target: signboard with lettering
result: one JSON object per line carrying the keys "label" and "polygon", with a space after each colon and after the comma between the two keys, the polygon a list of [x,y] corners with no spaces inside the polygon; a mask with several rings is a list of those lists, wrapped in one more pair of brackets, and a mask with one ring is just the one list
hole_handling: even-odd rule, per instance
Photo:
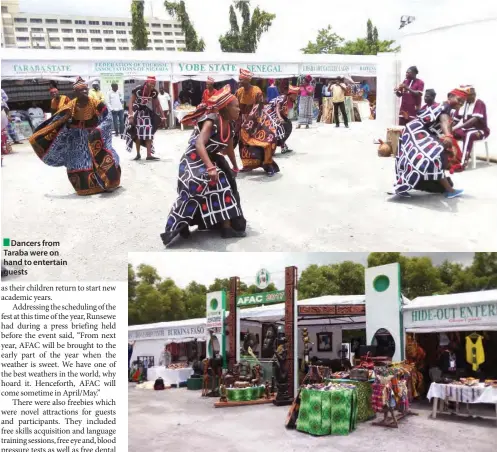
{"label": "signboard with lettering", "polygon": [[365,315],[366,311],[365,309],[365,305],[298,305],[298,315],[301,316],[307,315],[310,316],[338,316],[361,315]]}
{"label": "signboard with lettering", "polygon": [[170,63],[154,61],[101,61],[93,63],[93,73],[120,73],[127,76],[134,75],[156,75],[154,76],[169,75],[171,72],[171,65]]}
{"label": "signboard with lettering", "polygon": [[238,297],[237,302],[237,307],[251,307],[259,305],[272,304],[277,303],[281,303],[285,301],[285,291],[281,290],[282,291],[275,291],[263,293],[253,294],[243,294]]}
{"label": "signboard with lettering", "polygon": [[476,328],[479,325],[497,325],[497,302],[488,303],[460,306],[444,306],[422,309],[404,309],[404,326],[407,328],[434,327],[457,327],[461,325],[475,325]]}
{"label": "signboard with lettering", "polygon": [[348,74],[359,76],[376,76],[376,65],[374,64],[365,65],[357,64],[348,64],[326,63],[303,63],[301,66],[301,73],[319,76],[336,76]]}
{"label": "signboard with lettering", "polygon": [[118,84],[118,91],[123,97],[124,93],[124,79],[123,74],[101,74],[100,79],[100,89],[105,96],[107,96],[107,94],[111,89],[112,84]]}
{"label": "signboard with lettering", "polygon": [[139,340],[162,339],[196,338],[205,338],[206,331],[205,330],[205,325],[195,325],[197,326],[179,327],[175,327],[139,330],[128,332],[128,338],[130,341]]}
{"label": "signboard with lettering", "polygon": [[237,77],[241,68],[247,69],[252,72],[257,77],[284,75],[298,75],[298,64],[291,64],[259,63],[255,64],[218,62],[207,62],[203,63],[195,62],[182,62],[173,64],[173,73],[176,75],[202,75],[206,74],[215,75],[224,75],[233,77]]}
{"label": "signboard with lettering", "polygon": [[60,76],[83,75],[88,73],[89,64],[84,62],[73,62],[51,61],[4,61],[2,63],[2,67],[1,71],[3,77],[24,76],[45,76],[49,75]]}

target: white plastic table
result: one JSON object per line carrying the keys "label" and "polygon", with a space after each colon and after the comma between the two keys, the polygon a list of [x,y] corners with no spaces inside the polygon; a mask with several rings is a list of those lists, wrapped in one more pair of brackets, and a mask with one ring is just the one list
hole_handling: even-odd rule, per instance
{"label": "white plastic table", "polygon": [[[431,383],[427,397],[429,400],[433,399],[432,419],[436,419],[438,413],[443,414],[454,414],[459,416],[470,417],[475,416],[483,418],[497,420],[497,388],[487,387],[482,383],[475,386],[470,386],[447,384]],[[496,416],[490,416],[476,415],[470,412],[469,404],[494,404]],[[451,411],[445,410],[443,406],[440,410],[440,400],[445,401],[451,401],[456,403],[456,411]],[[459,408],[460,403],[466,403],[466,413],[462,413]]]}
{"label": "white plastic table", "polygon": [[163,379],[165,385],[170,385],[174,384],[179,386],[179,383],[182,382],[187,381],[193,373],[192,367],[180,369],[168,369],[162,366],[155,366],[147,370],[147,379],[150,381],[155,381],[159,376]]}

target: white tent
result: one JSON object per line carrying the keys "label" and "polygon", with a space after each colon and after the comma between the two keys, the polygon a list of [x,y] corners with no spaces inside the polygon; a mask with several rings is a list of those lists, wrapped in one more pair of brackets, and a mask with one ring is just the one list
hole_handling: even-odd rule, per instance
{"label": "white tent", "polygon": [[[491,50],[493,43],[497,41],[497,2],[481,2],[477,0],[470,5],[460,9],[453,1],[434,11],[435,5],[426,8],[422,14],[416,16],[416,21],[405,27],[399,41],[401,52],[398,57],[391,55],[379,55],[377,119],[384,125],[392,126],[398,114],[398,103],[393,93],[393,88],[403,80],[407,68],[414,65],[419,69],[419,78],[425,82],[425,89],[436,89],[438,102],[445,100],[448,92],[459,85],[474,85],[478,96],[486,103],[489,120],[489,127],[492,132],[488,141],[491,157],[497,158],[497,92],[494,86],[493,76],[495,63]],[[482,155],[484,150],[480,144],[474,147],[478,155]]]}

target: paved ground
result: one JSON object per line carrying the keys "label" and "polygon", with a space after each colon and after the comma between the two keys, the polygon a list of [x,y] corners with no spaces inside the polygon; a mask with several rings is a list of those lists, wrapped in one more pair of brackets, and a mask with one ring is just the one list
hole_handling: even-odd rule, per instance
{"label": "paved ground", "polygon": [[497,429],[494,422],[481,419],[454,419],[446,417],[434,420],[430,419],[428,409],[416,409],[420,416],[412,416],[401,422],[399,430],[373,426],[370,422],[359,424],[358,429],[350,435],[341,437],[335,436],[315,437],[293,430],[285,430],[284,423],[288,407],[276,407],[272,405],[219,409],[213,407],[214,399],[201,398],[199,391],[188,391],[184,389],[173,389],[159,392],[151,390],[137,389],[131,384],[128,393],[128,452],[162,452],[166,450],[221,450],[227,452],[270,452],[277,451],[294,452],[316,451],[339,452],[399,452],[439,451],[464,452],[471,450],[482,452],[494,452],[497,439]]}
{"label": "paved ground", "polygon": [[[267,178],[261,170],[238,176],[243,207],[249,226],[247,238],[223,241],[215,233],[197,233],[188,241],[177,241],[171,250],[181,251],[467,251],[496,249],[497,165],[479,164],[479,168],[454,176],[456,186],[466,189],[465,197],[448,201],[439,195],[417,194],[413,199],[397,200],[387,195],[394,180],[393,159],[378,158],[372,140],[385,134],[372,122],[353,123],[349,130],[321,124],[308,129],[295,130],[289,142],[295,153],[275,156],[283,172],[273,178]],[[58,279],[126,279],[126,252],[131,251],[164,251],[160,236],[169,210],[175,198],[177,167],[190,131],[159,131],[155,142],[161,162],[131,162],[121,139],[115,139],[115,145],[122,159],[122,188],[111,194],[82,197],[75,196],[63,168],[51,168],[41,163],[29,146],[15,146],[16,153],[5,157],[2,172],[2,235],[19,240],[59,240],[61,255],[70,261],[67,268],[41,268],[31,272],[29,279],[49,280]]]}

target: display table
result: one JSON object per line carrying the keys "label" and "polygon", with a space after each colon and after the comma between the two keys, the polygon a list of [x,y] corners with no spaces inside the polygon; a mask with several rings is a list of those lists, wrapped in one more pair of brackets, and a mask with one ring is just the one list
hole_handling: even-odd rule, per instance
{"label": "display table", "polygon": [[180,110],[176,109],[173,111],[174,115],[180,124],[181,130],[184,130],[184,127],[182,121],[185,116],[195,110],[195,108],[194,108],[190,110],[186,110],[182,109]]}
{"label": "display table", "polygon": [[348,383],[353,385],[357,387],[358,407],[357,420],[360,422],[364,422],[372,419],[376,417],[375,411],[373,410],[372,403],[372,395],[373,393],[372,384],[375,380],[363,381],[344,379],[327,379],[324,381],[328,382],[329,381],[333,383]]}
{"label": "display table", "polygon": [[319,436],[324,435],[347,435],[356,428],[357,416],[357,389],[352,389],[338,388],[331,390],[319,390],[303,388],[300,394],[300,404],[296,426],[297,430]]}
{"label": "display table", "polygon": [[265,385],[252,387],[244,388],[227,388],[227,397],[228,401],[247,401],[256,400],[262,398],[264,395]]}
{"label": "display table", "polygon": [[168,369],[162,366],[156,366],[148,369],[147,376],[148,381],[154,381],[160,377],[164,380],[164,385],[170,385],[174,384],[179,386],[179,383],[187,381],[193,373],[192,367],[180,369]]}
{"label": "display table", "polygon": [[[469,404],[478,404],[483,403],[495,405],[496,416],[477,416],[484,418],[497,420],[497,388],[487,387],[482,383],[475,386],[470,386],[449,384],[431,383],[427,397],[429,400],[433,399],[433,405],[432,418],[436,418],[438,413],[445,414],[454,414],[467,417],[473,416],[469,409]],[[441,410],[439,400],[446,401],[456,402],[456,411],[448,411],[443,406]],[[466,413],[460,412],[459,403],[466,403]]]}

